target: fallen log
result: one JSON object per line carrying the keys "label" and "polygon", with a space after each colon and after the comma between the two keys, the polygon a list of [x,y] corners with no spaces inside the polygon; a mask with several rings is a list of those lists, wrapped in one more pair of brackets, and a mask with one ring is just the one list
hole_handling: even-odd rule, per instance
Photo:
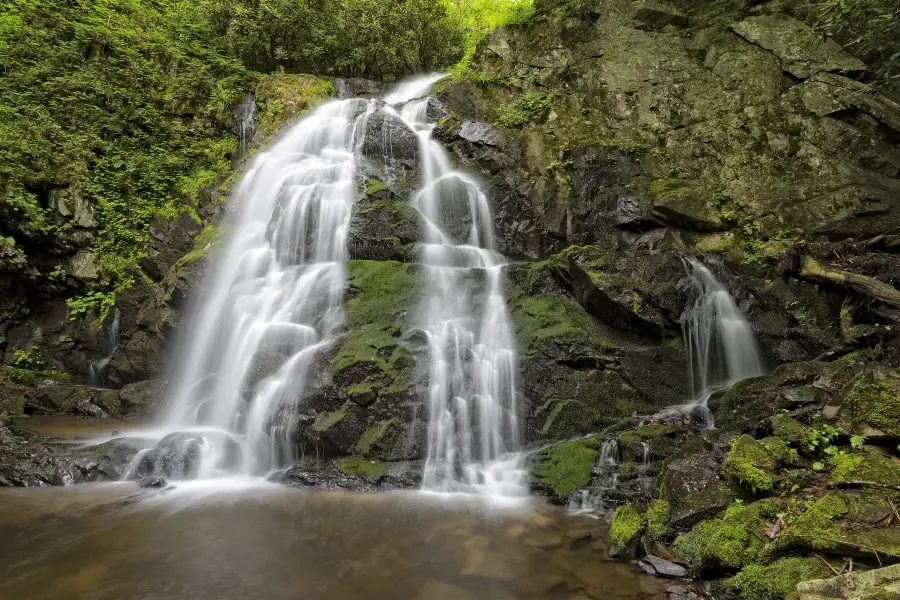
{"label": "fallen log", "polygon": [[844,285],[880,302],[889,306],[900,307],[900,292],[892,286],[877,280],[873,278],[846,271],[834,270],[828,270],[812,257],[806,256],[802,260],[800,276],[815,282]]}

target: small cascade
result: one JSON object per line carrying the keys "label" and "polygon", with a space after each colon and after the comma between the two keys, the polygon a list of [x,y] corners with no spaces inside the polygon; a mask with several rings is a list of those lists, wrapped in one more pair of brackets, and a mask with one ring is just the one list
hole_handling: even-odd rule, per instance
{"label": "small cascade", "polygon": [[[516,391],[517,361],[514,330],[504,297],[505,259],[495,251],[492,217],[486,197],[473,177],[452,169],[447,155],[439,143],[431,139],[432,126],[427,122],[428,99],[406,103],[399,115],[418,135],[423,184],[412,203],[426,220],[427,236],[421,254],[427,289],[421,316],[429,347],[428,388],[429,431],[423,485],[426,490],[474,492],[510,496],[526,495],[524,457],[511,453],[519,449],[521,440]],[[401,86],[385,99],[389,103],[407,95],[426,92],[431,83],[413,81]]]}
{"label": "small cascade", "polygon": [[620,448],[617,439],[613,438],[602,442],[597,460],[592,470],[592,482],[590,486],[575,491],[569,499],[569,511],[575,513],[589,513],[605,508],[605,502],[610,494],[615,492],[618,486],[621,458]]}
{"label": "small cascade", "polygon": [[120,329],[120,312],[118,308],[113,306],[113,318],[107,333],[108,337],[108,353],[102,358],[91,363],[89,367],[88,378],[88,383],[89,387],[100,388],[108,387],[105,378],[105,369],[118,346]]}
{"label": "small cascade", "polygon": [[642,451],[642,458],[641,467],[645,470],[650,467],[650,444],[645,441],[641,441]]}
{"label": "small cascade", "polygon": [[763,364],[758,351],[755,335],[750,324],[727,289],[711,272],[706,266],[694,259],[686,259],[688,272],[697,293],[697,299],[693,307],[687,312],[684,327],[692,385],[692,401],[684,409],[699,413],[706,421],[709,428],[714,427],[713,417],[706,405],[711,394],[742,379],[763,374]]}

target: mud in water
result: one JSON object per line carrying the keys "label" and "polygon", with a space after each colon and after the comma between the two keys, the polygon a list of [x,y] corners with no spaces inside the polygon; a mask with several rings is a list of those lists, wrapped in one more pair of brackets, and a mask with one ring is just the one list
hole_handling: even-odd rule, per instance
{"label": "mud in water", "polygon": [[666,582],[646,577],[634,566],[607,559],[603,542],[607,527],[602,521],[568,516],[559,508],[536,503],[516,508],[494,508],[480,499],[412,493],[357,494],[341,492],[308,492],[238,480],[216,484],[188,483],[166,491],[142,490],[129,483],[80,485],[68,488],[0,489],[0,598],[55,599],[282,599],[530,599],[578,598],[646,600],[662,599]]}

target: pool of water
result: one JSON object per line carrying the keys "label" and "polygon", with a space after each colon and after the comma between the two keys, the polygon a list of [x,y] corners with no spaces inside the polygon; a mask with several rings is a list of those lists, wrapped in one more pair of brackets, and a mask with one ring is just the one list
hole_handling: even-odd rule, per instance
{"label": "pool of water", "polygon": [[244,479],[211,484],[189,483],[167,491],[141,490],[131,483],[89,484],[64,488],[0,489],[0,598],[59,599],[248,599],[479,599],[578,598],[647,600],[664,598],[663,581],[645,577],[635,566],[607,559],[603,542],[607,525],[599,520],[567,516],[562,509],[536,502],[501,509],[477,498],[405,492],[371,494],[296,490]]}

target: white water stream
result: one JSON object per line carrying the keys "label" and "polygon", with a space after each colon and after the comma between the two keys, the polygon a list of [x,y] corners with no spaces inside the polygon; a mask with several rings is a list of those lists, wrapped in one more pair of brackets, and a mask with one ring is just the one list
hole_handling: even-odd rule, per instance
{"label": "white water stream", "polygon": [[517,360],[514,331],[503,290],[505,261],[495,250],[493,223],[487,199],[476,180],[452,168],[446,152],[438,142],[431,139],[432,127],[426,120],[427,99],[406,104],[399,115],[418,134],[423,186],[412,202],[425,219],[427,232],[420,259],[425,266],[426,294],[421,317],[423,330],[427,333],[429,352],[427,405],[429,412],[428,445],[422,488],[435,491],[462,491],[504,496],[526,495],[524,457],[516,453],[521,442],[516,390]]}
{"label": "white water stream", "polygon": [[480,492],[503,495],[526,495],[523,457],[511,453],[521,444],[516,402],[516,357],[514,333],[503,293],[504,261],[494,250],[492,219],[486,198],[473,178],[452,169],[444,149],[430,137],[433,126],[426,122],[427,100],[409,101],[426,93],[441,74],[432,74],[402,84],[384,98],[387,105],[374,100],[350,99],[328,102],[297,122],[274,146],[256,156],[234,195],[227,241],[214,257],[191,325],[176,356],[167,416],[159,429],[145,434],[156,442],[133,459],[126,477],[148,472],[201,480],[240,476],[260,477],[291,464],[297,457],[291,422],[315,357],[334,342],[342,329],[347,255],[346,246],[367,119],[376,109],[396,114],[418,135],[422,186],[410,201],[427,220],[427,239],[421,253],[427,290],[421,316],[429,347],[427,408],[429,413],[428,447],[423,486],[427,490]]}

